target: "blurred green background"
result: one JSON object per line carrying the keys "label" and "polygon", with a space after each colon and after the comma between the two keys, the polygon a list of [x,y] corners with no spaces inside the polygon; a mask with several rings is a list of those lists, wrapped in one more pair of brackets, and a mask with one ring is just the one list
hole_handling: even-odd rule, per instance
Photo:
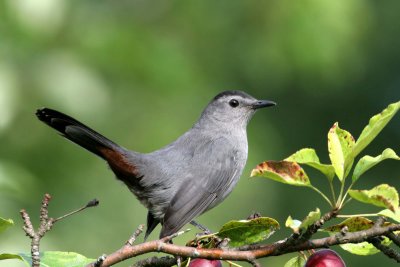
{"label": "blurred green background", "polygon": [[[235,190],[223,204],[200,217],[198,221],[215,230],[228,220],[246,218],[253,210],[275,218],[283,225],[288,215],[301,219],[317,206],[324,212],[328,208],[318,195],[307,189],[292,187],[259,178],[248,179],[251,168],[265,159],[281,160],[302,147],[315,147],[323,163],[328,161],[326,139],[327,131],[335,121],[357,137],[370,118],[389,104],[400,99],[400,1],[322,0],[290,1],[286,0],[256,1],[168,1],[122,0],[118,1],[4,0],[0,5],[0,217],[13,218],[17,226],[4,233],[0,240],[0,252],[29,252],[29,241],[21,229],[20,208],[26,208],[37,226],[38,209],[44,192],[54,197],[50,208],[51,216],[57,217],[84,204],[96,196],[100,201],[100,206],[56,224],[53,230],[42,240],[42,250],[74,251],[92,257],[111,252],[120,247],[138,225],[145,222],[146,211],[121,183],[116,181],[104,162],[58,136],[35,118],[34,111],[43,106],[58,109],[79,119],[123,146],[142,152],[149,152],[171,142],[191,126],[211,98],[222,90],[241,89],[257,97],[276,101],[279,106],[258,112],[248,127],[249,145],[249,159],[242,178]],[[386,161],[361,178],[356,188],[367,189],[383,182],[400,188],[400,168],[398,162]],[[376,155],[389,146],[400,153],[400,119],[398,115],[364,153]],[[352,255],[336,247],[349,266],[395,266],[395,262],[381,255],[362,257]],[[281,266],[295,254],[261,260],[263,266]],[[352,202],[344,213],[374,212],[378,209]],[[326,189],[325,179],[317,173],[308,171],[313,183]],[[276,240],[289,234],[289,230],[283,229],[271,239]],[[16,262],[0,262],[5,266],[23,266]],[[192,236],[193,232],[177,241],[181,244]],[[150,238],[158,237],[158,228]]]}

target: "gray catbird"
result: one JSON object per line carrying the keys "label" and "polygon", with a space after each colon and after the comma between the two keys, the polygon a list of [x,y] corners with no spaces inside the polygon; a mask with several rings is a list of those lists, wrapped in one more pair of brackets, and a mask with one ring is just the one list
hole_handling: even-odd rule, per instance
{"label": "gray catbird", "polygon": [[144,154],[128,150],[118,145],[76,120],[60,112],[46,108],[39,109],[36,113],[37,117],[46,124],[60,132],[64,137],[106,160],[111,169],[119,180],[125,183],[130,190],[148,210],[146,239],[158,224],[162,224],[160,238],[173,234],[189,222],[195,223],[194,218],[222,202],[232,190],[238,181],[247,160],[248,148],[246,129],[247,124],[257,109],[275,105],[272,101],[258,100],[248,94],[241,91],[225,91],[214,97],[204,110],[199,119],[190,129],[175,141],[159,150],[150,153]]}

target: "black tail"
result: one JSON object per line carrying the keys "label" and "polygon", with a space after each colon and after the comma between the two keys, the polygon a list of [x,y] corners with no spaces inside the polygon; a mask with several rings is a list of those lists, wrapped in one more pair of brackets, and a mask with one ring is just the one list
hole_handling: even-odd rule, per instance
{"label": "black tail", "polygon": [[105,159],[105,155],[103,153],[104,149],[117,150],[119,146],[90,128],[69,116],[55,110],[49,109],[47,108],[37,109],[36,115],[38,119],[42,121],[51,127],[57,130],[61,135],[91,152]]}

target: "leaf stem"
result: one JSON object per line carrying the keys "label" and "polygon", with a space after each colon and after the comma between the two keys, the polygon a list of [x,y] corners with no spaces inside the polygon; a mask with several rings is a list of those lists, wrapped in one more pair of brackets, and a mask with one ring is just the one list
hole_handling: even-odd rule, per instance
{"label": "leaf stem", "polygon": [[353,187],[354,183],[353,181],[347,189],[345,193],[341,202],[340,201],[340,206],[338,207],[343,207],[345,205],[345,201],[349,192],[349,190]]}
{"label": "leaf stem", "polygon": [[343,197],[342,199],[345,185],[345,180],[344,178],[341,182],[341,186],[339,196],[336,203],[336,207],[340,209],[342,204],[343,204],[343,199],[344,199]]}
{"label": "leaf stem", "polygon": [[314,186],[310,186],[310,188],[317,192],[319,194],[328,202],[331,207],[334,207],[334,203],[323,193],[315,187]]}
{"label": "leaf stem", "polygon": [[341,214],[336,216],[338,218],[345,218],[360,217],[372,217],[381,216],[381,215],[374,213],[376,214],[372,213],[370,214],[359,214],[345,215]]}
{"label": "leaf stem", "polygon": [[242,267],[244,266],[235,263],[231,261],[227,260],[226,262],[232,266],[238,267]]}
{"label": "leaf stem", "polygon": [[343,202],[342,208],[346,205],[348,205],[346,204],[352,201],[352,198],[347,199],[344,203]]}
{"label": "leaf stem", "polygon": [[335,191],[333,185],[333,181],[329,181],[330,188],[333,200],[333,203],[336,203],[336,196]]}

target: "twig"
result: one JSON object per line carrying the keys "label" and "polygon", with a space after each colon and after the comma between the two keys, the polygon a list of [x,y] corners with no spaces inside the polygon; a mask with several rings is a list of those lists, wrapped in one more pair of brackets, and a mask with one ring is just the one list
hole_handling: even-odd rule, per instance
{"label": "twig", "polygon": [[48,207],[51,197],[49,194],[45,194],[42,201],[40,211],[40,224],[37,231],[34,230],[32,223],[28,214],[24,208],[20,212],[24,224],[23,229],[27,235],[32,239],[31,243],[31,247],[32,267],[40,267],[40,241],[43,236],[51,229],[56,222],[70,215],[74,214],[87,208],[97,206],[99,202],[96,200],[91,201],[83,207],[66,215],[60,217],[56,219],[49,217],[48,212]]}
{"label": "twig", "polygon": [[138,227],[126,243],[126,245],[128,245],[132,246],[133,244],[136,240],[139,235],[143,232],[144,228],[144,224],[139,225]]}
{"label": "twig", "polygon": [[89,201],[86,205],[76,210],[59,217],[55,219],[54,218],[54,222],[61,221],[59,220],[65,219],[65,218],[82,211],[86,209],[86,208],[95,207],[99,204],[99,201],[96,199],[92,199],[94,200]]}
{"label": "twig", "polygon": [[386,218],[382,216],[380,217],[378,217],[378,218],[374,224],[373,228],[374,226],[374,228],[378,228],[382,226],[386,220]]}
{"label": "twig", "polygon": [[400,247],[400,237],[397,235],[391,232],[389,233],[387,233],[386,236],[391,240],[399,247]]}
{"label": "twig", "polygon": [[305,233],[301,235],[301,239],[304,240],[308,240],[314,234],[328,221],[334,218],[338,215],[339,210],[338,209],[334,209],[325,214],[316,222],[310,226],[308,228]]}
{"label": "twig", "polygon": [[169,236],[167,236],[161,239],[160,241],[165,242],[165,243],[169,242],[173,239],[190,231],[192,229],[185,229],[187,230],[180,231]]}
{"label": "twig", "polygon": [[[131,248],[140,246],[149,242],[134,246],[133,245],[138,236],[142,233],[144,229],[144,225],[142,224],[138,226],[138,227],[130,238],[121,249],[114,253],[104,258],[101,262],[97,261],[87,266],[99,267],[108,266],[108,261],[110,261],[110,258],[119,262],[125,259],[119,259],[123,252],[127,251]],[[171,265],[164,265],[170,263],[170,261],[164,257],[161,258],[154,257],[147,259],[143,260],[136,263],[138,267],[139,266],[159,266],[151,264],[160,264],[161,267],[168,266],[173,266]],[[159,240],[160,244],[169,243],[172,239],[185,233],[191,230],[187,229],[188,230],[181,231],[169,236],[163,238],[163,239]],[[173,265],[177,264],[177,260],[178,259],[174,258],[174,263]]]}
{"label": "twig", "polygon": [[329,212],[325,213],[318,221],[313,224],[309,226],[305,232],[300,234],[296,233],[293,234],[283,242],[281,242],[281,247],[277,249],[279,250],[283,250],[283,252],[286,248],[305,241],[309,240],[312,236],[314,234],[328,221],[336,217],[339,211],[338,209],[334,209]]}
{"label": "twig", "polygon": [[176,265],[176,258],[167,256],[165,257],[160,257],[160,258],[153,256],[155,257],[148,258],[137,262],[133,265],[130,267],[170,267]]}
{"label": "twig", "polygon": [[250,260],[249,263],[254,267],[261,267],[260,263],[259,263],[255,260]]}
{"label": "twig", "polygon": [[104,254],[103,255],[97,258],[96,262],[94,262],[94,267],[100,267],[106,258],[108,256]]}
{"label": "twig", "polygon": [[48,204],[52,197],[46,193],[42,201],[40,212],[40,225],[36,233],[34,229],[28,213],[23,208],[20,212],[22,218],[24,223],[23,229],[27,235],[32,239],[31,243],[31,247],[32,267],[40,267],[40,239],[44,236],[46,232],[50,230],[53,224],[53,219],[48,217]]}
{"label": "twig", "polygon": [[[372,237],[367,240],[367,241],[373,245],[388,257],[393,259],[400,263],[400,254],[393,249],[383,244],[382,245],[382,240],[381,236],[375,236],[377,237]],[[377,229],[383,225],[386,220],[384,217],[379,217],[372,228],[373,228]],[[393,232],[389,232],[392,234],[393,234]]]}
{"label": "twig", "polygon": [[35,235],[34,229],[29,216],[25,209],[22,209],[20,212],[21,215],[24,223],[23,229],[25,232],[28,237],[33,238]]}
{"label": "twig", "polygon": [[369,238],[368,241],[383,253],[390,258],[394,259],[395,260],[399,263],[400,263],[400,254],[393,249],[381,243],[381,239],[378,237],[372,237],[374,238]]}

